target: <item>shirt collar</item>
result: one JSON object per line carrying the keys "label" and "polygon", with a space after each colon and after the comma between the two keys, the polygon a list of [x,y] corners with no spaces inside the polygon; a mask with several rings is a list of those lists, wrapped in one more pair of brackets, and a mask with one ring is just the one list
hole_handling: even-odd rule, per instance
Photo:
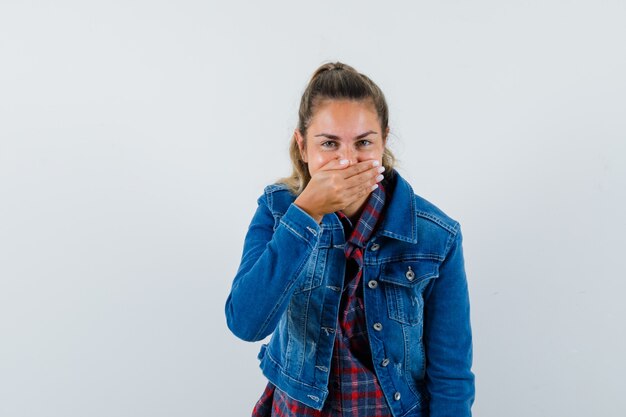
{"label": "shirt collar", "polygon": [[358,220],[354,227],[345,214],[340,211],[337,214],[339,218],[353,228],[347,242],[359,247],[364,247],[374,231],[381,216],[385,204],[386,196],[385,186],[380,184],[371,194],[362,210]]}

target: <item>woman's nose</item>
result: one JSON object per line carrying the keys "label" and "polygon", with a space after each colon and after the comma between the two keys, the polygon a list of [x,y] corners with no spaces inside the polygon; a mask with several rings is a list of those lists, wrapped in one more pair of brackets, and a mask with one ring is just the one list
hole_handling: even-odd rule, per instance
{"label": "woman's nose", "polygon": [[340,152],[341,156],[341,159],[346,159],[351,162],[349,164],[353,164],[357,162],[356,153],[354,150],[345,148]]}

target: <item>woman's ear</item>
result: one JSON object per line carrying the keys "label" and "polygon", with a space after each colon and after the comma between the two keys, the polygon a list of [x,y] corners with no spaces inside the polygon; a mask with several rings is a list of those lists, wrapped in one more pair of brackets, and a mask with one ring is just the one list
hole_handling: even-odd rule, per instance
{"label": "woman's ear", "polygon": [[305,141],[298,128],[294,130],[294,135],[297,142],[300,153],[302,160],[306,163],[308,163],[306,152],[306,146]]}
{"label": "woman's ear", "polygon": [[387,144],[387,140],[390,129],[388,126],[385,130],[383,138],[383,145],[386,146]]}

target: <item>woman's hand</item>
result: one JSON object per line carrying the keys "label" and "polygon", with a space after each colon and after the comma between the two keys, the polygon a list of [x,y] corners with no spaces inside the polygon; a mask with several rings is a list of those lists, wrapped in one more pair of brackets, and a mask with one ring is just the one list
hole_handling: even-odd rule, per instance
{"label": "woman's hand", "polygon": [[383,178],[381,174],[384,170],[377,160],[371,160],[363,161],[351,166],[337,159],[333,159],[315,173],[306,187],[293,203],[299,207],[320,223],[324,215],[333,212],[344,209],[354,203],[365,198],[377,185]]}

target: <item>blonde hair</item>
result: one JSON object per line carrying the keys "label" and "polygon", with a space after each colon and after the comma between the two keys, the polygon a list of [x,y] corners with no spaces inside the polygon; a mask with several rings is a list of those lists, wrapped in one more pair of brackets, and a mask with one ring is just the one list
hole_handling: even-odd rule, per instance
{"label": "blonde hair", "polygon": [[[306,142],[306,133],[316,108],[322,101],[327,100],[347,99],[360,101],[365,100],[370,100],[376,110],[383,134],[384,140],[388,127],[388,106],[383,93],[377,85],[368,77],[360,73],[350,66],[339,62],[323,64],[314,72],[301,98],[299,110],[298,130]],[[292,173],[289,177],[281,178],[277,182],[286,184],[292,193],[299,195],[308,184],[311,178],[307,164],[304,162],[294,133],[290,143],[289,152],[292,163]],[[391,173],[395,163],[395,158],[386,143],[382,159],[382,163],[388,173]]]}

